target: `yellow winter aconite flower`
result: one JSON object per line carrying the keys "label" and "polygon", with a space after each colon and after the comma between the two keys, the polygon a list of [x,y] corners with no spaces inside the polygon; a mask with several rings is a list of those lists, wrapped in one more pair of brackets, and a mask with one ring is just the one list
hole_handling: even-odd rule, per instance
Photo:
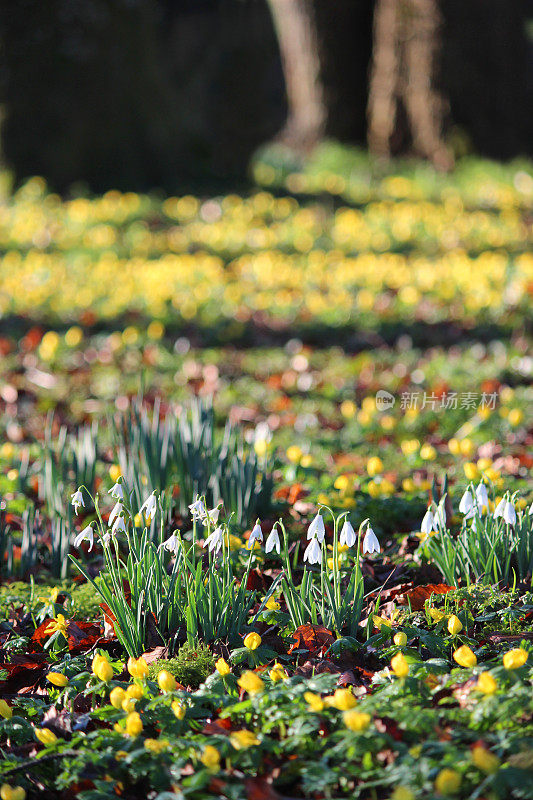
{"label": "yellow winter aconite flower", "polygon": [[202,764],[211,772],[216,772],[219,770],[221,757],[219,752],[214,746],[210,745],[206,745],[203,751],[200,759]]}
{"label": "yellow winter aconite flower", "polygon": [[116,709],[120,709],[123,703],[126,698],[126,692],[120,687],[116,687],[111,690],[109,697],[110,704]]}
{"label": "yellow winter aconite flower", "polygon": [[44,633],[48,635],[51,635],[57,632],[59,632],[66,636],[68,627],[70,621],[66,619],[63,614],[59,614],[46,626]]}
{"label": "yellow winter aconite flower", "polygon": [[432,445],[428,444],[423,444],[420,450],[420,456],[423,460],[430,461],[434,460],[437,456],[437,451]]}
{"label": "yellow winter aconite flower", "polygon": [[343,718],[344,723],[349,730],[356,732],[362,732],[369,727],[371,720],[371,715],[367,713],[357,711],[355,708],[344,711]]}
{"label": "yellow winter aconite flower", "polygon": [[46,728],[36,728],[34,732],[36,737],[43,745],[47,746],[51,746],[57,742],[58,738],[50,729]]}
{"label": "yellow winter aconite flower", "polygon": [[480,674],[477,681],[476,689],[484,694],[489,695],[494,694],[497,690],[498,686],[495,679],[490,672],[486,671]]}
{"label": "yellow winter aconite flower", "polygon": [[5,700],[0,699],[0,717],[3,717],[5,719],[12,719],[12,710]]}
{"label": "yellow winter aconite flower", "polygon": [[350,689],[344,688],[339,688],[330,696],[323,699],[326,706],[335,708],[339,710],[344,711],[354,708],[357,704],[356,699]]}
{"label": "yellow winter aconite flower", "polygon": [[12,786],[9,784],[5,783],[0,786],[0,800],[25,800],[26,796],[26,792],[24,788],[20,786]]}
{"label": "yellow winter aconite flower", "polygon": [[170,692],[176,689],[176,680],[170,672],[166,670],[161,670],[157,676],[157,682],[162,692]]}
{"label": "yellow winter aconite flower", "polygon": [[454,660],[461,666],[467,668],[472,668],[477,665],[477,657],[468,645],[461,645],[453,654]]}
{"label": "yellow winter aconite flower", "polygon": [[435,783],[435,788],[438,793],[448,797],[458,793],[461,785],[461,775],[456,771],[450,768],[443,768],[438,774]]}
{"label": "yellow winter aconite flower", "polygon": [[230,665],[226,662],[224,658],[220,657],[215,664],[215,667],[217,671],[221,676],[225,676],[231,673],[231,669]]}
{"label": "yellow winter aconite flower", "polygon": [[280,603],[277,601],[272,597],[270,597],[267,601],[265,605],[265,607],[269,610],[276,611],[280,609]]}
{"label": "yellow winter aconite flower", "polygon": [[244,646],[250,650],[256,650],[261,644],[262,639],[260,635],[255,632],[250,632],[244,639]]}
{"label": "yellow winter aconite flower", "polygon": [[132,712],[127,715],[125,730],[127,734],[132,737],[136,737],[142,732],[143,728],[143,724],[140,716],[138,712]]}
{"label": "yellow winter aconite flower", "polygon": [[451,635],[456,635],[463,630],[463,625],[459,618],[455,615],[453,615],[448,619],[447,629]]}
{"label": "yellow winter aconite flower", "polygon": [[144,692],[143,688],[141,685],[134,683],[127,687],[126,692],[126,696],[133,699],[138,700],[143,696]]}
{"label": "yellow winter aconite flower", "polygon": [[262,691],[264,687],[264,683],[260,677],[255,673],[249,670],[244,672],[238,680],[238,685],[252,696]]}
{"label": "yellow winter aconite flower", "polygon": [[167,749],[169,745],[169,741],[166,739],[158,739],[148,738],[144,740],[144,747],[149,751],[155,754],[160,753]]}
{"label": "yellow winter aconite flower", "polygon": [[149,668],[147,662],[142,656],[137,659],[131,657],[128,659],[127,666],[128,671],[132,677],[136,678],[143,679],[147,677],[149,672]]}
{"label": "yellow winter aconite flower", "polygon": [[68,678],[64,674],[56,672],[49,672],[46,677],[49,682],[58,687],[64,687],[69,683]]}
{"label": "yellow winter aconite flower", "polygon": [[394,673],[397,677],[402,678],[406,677],[409,673],[409,665],[402,652],[398,652],[391,660],[391,668]]}
{"label": "yellow winter aconite flower", "polygon": [[269,672],[269,676],[273,682],[277,682],[281,680],[287,680],[288,676],[286,671],[281,664],[275,663],[273,667]]}
{"label": "yellow winter aconite flower", "polygon": [[379,457],[375,456],[368,459],[366,467],[368,475],[371,477],[373,477],[379,474],[383,471],[384,466],[382,461]]}
{"label": "yellow winter aconite flower", "polygon": [[403,632],[400,632],[396,633],[393,640],[396,645],[399,646],[405,646],[407,642],[407,637],[405,633]]}
{"label": "yellow winter aconite flower", "polygon": [[246,749],[250,747],[259,745],[260,741],[253,732],[244,729],[230,733],[230,739],[231,745],[237,750]]}
{"label": "yellow winter aconite flower", "polygon": [[302,458],[303,452],[300,447],[296,445],[292,445],[287,449],[286,454],[287,458],[290,462],[294,464],[298,464]]}
{"label": "yellow winter aconite flower", "polygon": [[310,710],[316,713],[320,713],[324,709],[325,705],[324,701],[320,695],[313,693],[307,690],[304,694],[304,698],[308,704]]}
{"label": "yellow winter aconite flower", "polygon": [[473,481],[478,479],[480,475],[480,472],[476,465],[472,462],[466,462],[463,467],[466,478],[470,481]]}
{"label": "yellow winter aconite flower", "polygon": [[514,648],[503,655],[503,664],[506,670],[513,670],[519,668],[525,664],[528,658],[528,652],[522,648]]}
{"label": "yellow winter aconite flower", "polygon": [[408,787],[402,785],[398,785],[393,791],[390,797],[390,800],[415,800],[415,795],[413,791]]}
{"label": "yellow winter aconite flower", "polygon": [[486,748],[480,745],[478,745],[473,747],[471,755],[472,755],[472,760],[475,766],[485,773],[490,774],[497,772],[500,766],[500,760]]}
{"label": "yellow winter aconite flower", "polygon": [[104,682],[109,682],[113,676],[113,669],[108,660],[104,657],[97,655],[93,658],[92,669],[94,675]]}
{"label": "yellow winter aconite flower", "polygon": [[171,705],[171,708],[175,717],[179,720],[184,720],[186,713],[186,707],[183,702],[178,700],[174,700]]}

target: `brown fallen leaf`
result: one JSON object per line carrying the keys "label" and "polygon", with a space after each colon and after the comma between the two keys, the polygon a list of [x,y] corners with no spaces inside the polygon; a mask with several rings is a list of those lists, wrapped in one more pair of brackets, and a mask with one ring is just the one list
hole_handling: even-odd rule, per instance
{"label": "brown fallen leaf", "polygon": [[396,596],[396,602],[400,605],[410,605],[413,611],[418,611],[424,608],[425,601],[429,599],[433,595],[441,595],[453,591],[456,587],[445,584],[427,584],[422,586],[418,586],[411,589],[403,594]]}
{"label": "brown fallen leaf", "polygon": [[291,653],[297,650],[308,650],[311,655],[319,653],[323,654],[331,645],[335,640],[334,634],[329,630],[322,626],[310,624],[300,625],[294,632],[293,636],[295,643],[289,648],[288,652]]}

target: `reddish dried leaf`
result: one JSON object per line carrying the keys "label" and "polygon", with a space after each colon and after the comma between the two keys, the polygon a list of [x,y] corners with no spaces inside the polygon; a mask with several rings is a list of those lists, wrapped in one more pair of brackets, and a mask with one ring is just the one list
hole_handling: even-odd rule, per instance
{"label": "reddish dried leaf", "polygon": [[413,611],[418,611],[424,608],[425,601],[429,599],[433,593],[433,595],[445,594],[455,589],[455,587],[444,584],[429,584],[421,586],[415,587],[404,594],[397,596],[396,601],[399,605],[410,605]]}
{"label": "reddish dried leaf", "polygon": [[309,624],[305,624],[298,627],[293,634],[295,642],[289,649],[289,653],[299,650],[307,649],[312,656],[320,651],[324,651],[331,646],[335,640],[334,634],[323,626]]}

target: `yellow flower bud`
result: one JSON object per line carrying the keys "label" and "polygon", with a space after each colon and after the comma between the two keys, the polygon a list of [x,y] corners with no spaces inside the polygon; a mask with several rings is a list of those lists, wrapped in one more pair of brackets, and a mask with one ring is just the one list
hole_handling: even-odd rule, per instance
{"label": "yellow flower bud", "polygon": [[482,771],[488,774],[492,774],[498,771],[500,764],[500,760],[484,746],[476,745],[472,750],[472,760],[475,766]]}
{"label": "yellow flower bud", "polygon": [[357,704],[357,702],[351,690],[347,688],[338,688],[331,697],[326,697],[324,701],[326,706],[335,708],[339,710],[344,711],[354,708]]}
{"label": "yellow flower bud", "polygon": [[250,632],[244,639],[244,646],[250,650],[256,650],[261,644],[262,640],[259,634],[255,632]]}
{"label": "yellow flower bud", "polygon": [[126,694],[124,690],[120,687],[116,687],[111,690],[109,697],[110,703],[114,708],[118,709],[122,708],[122,704],[126,698]]}
{"label": "yellow flower bud", "polygon": [[102,681],[107,683],[112,679],[113,675],[113,669],[110,663],[103,657],[96,665],[93,669],[94,674]]}
{"label": "yellow flower bud", "polygon": [[134,700],[138,700],[142,698],[144,693],[142,686],[138,684],[132,684],[126,688],[126,696],[129,698],[133,698]]}
{"label": "yellow flower bud", "polygon": [[429,608],[428,610],[429,614],[433,621],[438,622],[440,622],[445,616],[444,612],[438,609],[434,608]]}
{"label": "yellow flower bud", "polygon": [[495,679],[490,672],[486,671],[479,675],[478,680],[476,685],[476,689],[484,694],[490,695],[493,694],[497,691],[497,683]]}
{"label": "yellow flower bud", "polygon": [[315,694],[307,690],[304,694],[304,698],[308,704],[311,711],[316,713],[320,713],[324,708],[325,704],[323,700],[320,695]]}
{"label": "yellow flower bud", "polygon": [[132,677],[137,678],[143,679],[147,677],[149,672],[149,668],[147,663],[145,659],[141,656],[140,658],[136,659],[131,657],[128,659],[127,666],[128,671]]}
{"label": "yellow flower bud", "polygon": [[503,664],[506,670],[514,670],[524,665],[528,658],[528,652],[522,648],[514,648],[503,655]]}
{"label": "yellow flower bud", "polygon": [[461,666],[467,668],[472,668],[477,665],[477,658],[469,646],[463,645],[456,650],[453,655],[455,661]]}
{"label": "yellow flower bud", "polygon": [[461,785],[461,775],[455,770],[448,768],[444,768],[439,772],[435,781],[435,788],[438,793],[447,796],[456,794],[458,792]]}
{"label": "yellow flower bud", "polygon": [[349,709],[343,713],[343,719],[344,723],[349,730],[356,732],[362,732],[369,727],[371,720],[371,714],[360,712],[354,709]]}
{"label": "yellow flower bud", "polygon": [[122,703],[122,708],[126,713],[130,713],[134,711],[136,703],[136,699],[126,695]]}
{"label": "yellow flower bud", "polygon": [[255,673],[251,671],[245,671],[238,680],[238,685],[251,695],[258,693],[264,688],[264,683],[260,677]]}
{"label": "yellow flower bud", "polygon": [[169,671],[165,670],[161,670],[158,674],[157,679],[158,684],[162,692],[170,692],[176,689],[176,681],[173,675]]}
{"label": "yellow flower bud", "polygon": [[58,741],[58,737],[50,730],[47,728],[37,728],[34,732],[36,737],[42,744],[46,746],[50,746],[54,744]]}
{"label": "yellow flower bud", "polygon": [[269,676],[274,683],[282,680],[286,680],[288,677],[287,673],[281,664],[279,664],[276,662],[273,667],[269,672]]}
{"label": "yellow flower bud", "polygon": [[183,720],[186,714],[186,707],[183,702],[178,700],[174,700],[171,705],[171,708],[173,712],[175,717],[179,720]]}
{"label": "yellow flower bud", "polygon": [[12,710],[5,700],[0,699],[0,717],[7,719],[12,719]]}
{"label": "yellow flower bud", "polygon": [[58,687],[64,687],[69,683],[68,678],[64,674],[56,672],[49,672],[46,677],[49,682]]}
{"label": "yellow flower bud", "polygon": [[217,671],[221,676],[225,676],[231,673],[231,669],[230,665],[226,662],[224,658],[220,657],[217,661],[215,665]]}
{"label": "yellow flower bud", "polygon": [[24,788],[20,786],[12,786],[4,782],[0,788],[0,796],[1,800],[25,800],[26,796],[26,792]]}
{"label": "yellow flower bud", "polygon": [[398,652],[391,660],[391,668],[395,675],[400,678],[405,678],[409,673],[409,665],[402,652]]}
{"label": "yellow flower bud", "polygon": [[410,788],[405,786],[399,785],[394,790],[391,796],[390,800],[415,800],[415,795]]}
{"label": "yellow flower bud", "polygon": [[138,712],[130,712],[126,720],[126,732],[129,736],[136,737],[142,732],[143,728],[143,724],[140,716]]}
{"label": "yellow flower bud", "polygon": [[211,772],[216,772],[219,770],[221,757],[217,749],[211,745],[206,745],[203,751],[202,755],[200,759],[202,764]]}
{"label": "yellow flower bud", "polygon": [[405,633],[403,632],[400,632],[396,633],[393,640],[396,645],[399,646],[405,646],[407,642],[407,637]]}
{"label": "yellow flower bud", "polygon": [[459,618],[455,615],[453,615],[449,618],[447,626],[448,630],[451,635],[456,635],[460,633],[463,628],[463,625]]}
{"label": "yellow flower bud", "polygon": [[260,742],[253,732],[244,729],[233,732],[230,736],[230,741],[235,750],[239,750],[260,744]]}

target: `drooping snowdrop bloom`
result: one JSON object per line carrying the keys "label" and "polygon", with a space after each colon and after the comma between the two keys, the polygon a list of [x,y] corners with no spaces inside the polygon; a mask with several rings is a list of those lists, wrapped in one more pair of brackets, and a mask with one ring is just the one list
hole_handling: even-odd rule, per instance
{"label": "drooping snowdrop bloom", "polygon": [[502,498],[498,504],[497,505],[494,512],[494,518],[496,518],[503,517],[505,508],[507,502],[505,498]]}
{"label": "drooping snowdrop bloom", "polygon": [[356,543],[357,536],[350,522],[346,519],[345,519],[340,535],[340,545],[344,546],[351,547]]}
{"label": "drooping snowdrop bloom", "polygon": [[528,515],[530,516],[533,515],[533,503],[532,503],[529,509]]}
{"label": "drooping snowdrop bloom", "polygon": [[168,539],[163,542],[161,546],[168,551],[177,554],[180,548],[180,541],[178,536],[174,532]]}
{"label": "drooping snowdrop bloom", "polygon": [[108,525],[112,526],[115,519],[122,514],[123,506],[120,501],[117,501],[111,512],[109,516]]}
{"label": "drooping snowdrop bloom", "polygon": [[257,522],[252,530],[247,543],[247,549],[251,550],[254,546],[256,541],[262,544],[263,540],[263,534],[259,522]]}
{"label": "drooping snowdrop bloom", "polygon": [[75,513],[78,514],[79,512],[79,507],[86,507],[84,502],[82,493],[79,487],[75,493],[71,495],[71,501],[74,508]]}
{"label": "drooping snowdrop bloom", "polygon": [[434,520],[435,531],[437,532],[438,528],[436,526],[440,524],[442,527],[446,527],[446,513],[443,500],[442,498],[435,513]]}
{"label": "drooping snowdrop bloom", "polygon": [[155,491],[153,491],[145,501],[139,510],[139,514],[142,514],[144,511],[146,517],[152,519],[157,509],[157,500]]}
{"label": "drooping snowdrop bloom", "polygon": [[488,494],[486,486],[483,482],[480,482],[476,489],[476,498],[481,510],[484,506],[488,509],[489,505],[489,501]]}
{"label": "drooping snowdrop bloom", "polygon": [[94,534],[92,526],[88,525],[76,536],[73,543],[76,548],[79,548],[83,540],[87,540],[90,544],[89,548],[89,552],[92,550],[94,541]]}
{"label": "drooping snowdrop bloom", "polygon": [[311,564],[315,564],[321,562],[322,552],[319,540],[314,537],[312,537],[304,553],[303,560]]}
{"label": "drooping snowdrop bloom", "polygon": [[112,534],[115,535],[118,533],[126,533],[127,531],[126,527],[125,522],[122,516],[117,516],[112,526]]}
{"label": "drooping snowdrop bloom", "polygon": [[375,534],[369,525],[363,540],[362,551],[363,554],[367,553],[371,554],[375,552],[380,552],[380,545],[378,540]]}
{"label": "drooping snowdrop bloom", "polygon": [[218,553],[222,546],[223,540],[223,531],[222,527],[217,527],[208,537],[205,541],[205,544],[208,548],[210,552]]}
{"label": "drooping snowdrop bloom", "polygon": [[220,503],[218,506],[210,510],[207,510],[204,508],[205,515],[202,517],[200,517],[201,521],[204,526],[208,526],[209,524],[216,525],[220,512]]}
{"label": "drooping snowdrop bloom", "polygon": [[516,521],[516,512],[513,504],[509,501],[507,501],[504,508],[503,515],[504,520],[507,524],[511,525],[515,525]]}
{"label": "drooping snowdrop bloom", "polygon": [[432,511],[428,509],[422,521],[420,529],[422,533],[429,535],[433,531],[435,526],[434,517]]}
{"label": "drooping snowdrop bloom", "polygon": [[278,554],[280,554],[280,540],[278,531],[276,526],[274,526],[268,537],[266,541],[265,548],[265,552],[268,553],[275,549]]}
{"label": "drooping snowdrop bloom", "polygon": [[324,541],[325,535],[325,528],[324,521],[321,515],[317,514],[311,522],[308,529],[307,534],[307,540],[315,538],[321,543]]}
{"label": "drooping snowdrop bloom", "polygon": [[196,500],[191,504],[190,503],[189,508],[193,521],[201,520],[205,519],[207,515],[207,511],[202,500],[197,496]]}
{"label": "drooping snowdrop bloom", "polygon": [[113,498],[120,501],[124,499],[124,495],[123,490],[121,483],[117,481],[113,486],[108,492]]}
{"label": "drooping snowdrop bloom", "polygon": [[460,502],[459,506],[459,510],[463,515],[469,514],[473,511],[474,507],[474,503],[472,495],[470,491],[466,490],[463,495]]}

